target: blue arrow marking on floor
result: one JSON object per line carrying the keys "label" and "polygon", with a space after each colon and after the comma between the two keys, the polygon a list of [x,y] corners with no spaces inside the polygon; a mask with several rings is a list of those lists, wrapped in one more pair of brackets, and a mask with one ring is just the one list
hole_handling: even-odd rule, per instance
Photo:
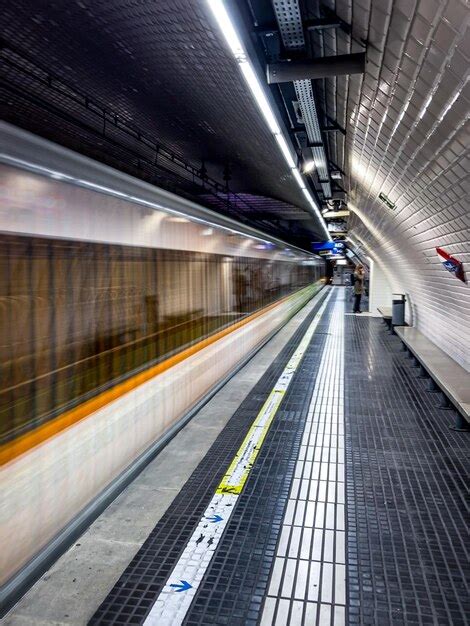
{"label": "blue arrow marking on floor", "polygon": [[176,588],[176,592],[181,592],[189,590],[193,586],[186,581],[182,580],[181,579],[181,584],[171,584],[170,587]]}
{"label": "blue arrow marking on floor", "polygon": [[223,519],[222,517],[216,514],[217,515],[215,515],[211,517],[205,518],[212,522],[216,523],[222,521]]}

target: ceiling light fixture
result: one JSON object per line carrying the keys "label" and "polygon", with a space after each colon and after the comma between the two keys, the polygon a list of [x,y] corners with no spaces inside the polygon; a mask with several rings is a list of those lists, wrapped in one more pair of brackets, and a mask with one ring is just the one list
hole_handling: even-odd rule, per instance
{"label": "ceiling light fixture", "polygon": [[292,168],[292,173],[295,179],[302,190],[306,190],[308,191],[301,175],[300,174],[299,170],[296,168]]}
{"label": "ceiling light fixture", "polygon": [[309,201],[310,197],[311,197],[309,192],[307,188],[303,187],[302,190],[302,191],[304,194],[307,200]]}
{"label": "ceiling light fixture", "polygon": [[303,173],[307,173],[311,172],[314,168],[315,166],[315,162],[312,160],[305,162],[303,166]]}
{"label": "ceiling light fixture", "polygon": [[327,239],[331,239],[317,204],[308,189],[300,174],[291,151],[278,123],[276,116],[266,96],[263,86],[258,78],[224,3],[224,0],[206,0],[230,49],[238,64],[248,86],[271,132],[274,136],[288,166],[310,205],[321,223]]}
{"label": "ceiling light fixture", "polygon": [[290,150],[286,141],[284,137],[281,133],[275,133],[274,136],[282,152],[285,159],[291,170],[298,171],[296,167],[295,163]]}

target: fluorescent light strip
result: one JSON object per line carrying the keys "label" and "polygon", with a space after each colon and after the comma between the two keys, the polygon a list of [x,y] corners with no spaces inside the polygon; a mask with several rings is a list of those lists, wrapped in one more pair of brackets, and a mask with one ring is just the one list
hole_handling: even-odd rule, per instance
{"label": "fluorescent light strip", "polygon": [[291,152],[285,139],[283,135],[277,132],[274,136],[288,165],[290,169],[295,170],[296,168],[295,162],[292,156]]}
{"label": "fluorescent light strip", "polygon": [[245,50],[233,25],[222,0],[209,0],[210,7],[219,25],[221,31],[234,55],[238,61],[241,57],[246,60]]}
{"label": "fluorescent light strip", "polygon": [[239,62],[240,68],[251,91],[266,121],[271,132],[277,137],[281,132],[274,114],[252,67],[248,61]]}
{"label": "fluorescent light strip", "polygon": [[310,203],[312,199],[310,194],[306,187],[302,188],[302,191],[308,202]]}
{"label": "fluorescent light strip", "polygon": [[319,208],[312,195],[308,192],[307,187],[295,163],[293,155],[277,121],[276,116],[271,107],[262,86],[250,61],[239,36],[225,7],[224,0],[207,0],[209,6],[229,47],[233,54],[260,110],[270,130],[277,142],[287,164],[300,188],[320,221],[328,240],[331,240],[331,236],[327,229]]}
{"label": "fluorescent light strip", "polygon": [[302,190],[306,189],[306,186],[301,175],[296,167],[293,167],[292,169],[292,173],[295,179]]}

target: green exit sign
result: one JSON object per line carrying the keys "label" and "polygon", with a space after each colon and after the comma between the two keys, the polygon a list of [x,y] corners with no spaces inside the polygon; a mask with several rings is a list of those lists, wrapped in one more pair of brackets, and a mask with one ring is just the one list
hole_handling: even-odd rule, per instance
{"label": "green exit sign", "polygon": [[382,191],[379,195],[379,199],[391,209],[395,209],[396,205],[396,204],[391,201]]}

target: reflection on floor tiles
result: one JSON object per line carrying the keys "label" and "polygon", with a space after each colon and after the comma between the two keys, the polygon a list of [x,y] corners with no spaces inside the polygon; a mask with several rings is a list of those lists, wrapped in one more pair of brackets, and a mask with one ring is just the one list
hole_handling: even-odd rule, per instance
{"label": "reflection on floor tiles", "polygon": [[284,518],[261,622],[263,626],[317,625],[340,626],[345,625],[346,587],[344,455],[344,300],[338,297],[332,309],[325,343],[295,467],[295,471]]}
{"label": "reflection on floor tiles", "polygon": [[437,407],[438,398],[427,390],[427,381],[420,378],[419,370],[401,349],[401,343],[379,320],[346,317],[345,324],[345,396],[347,481],[348,575],[349,598],[348,619],[349,626],[468,626],[470,622],[470,560],[468,554],[468,476],[470,452],[470,437],[449,428],[456,418],[452,411]]}

